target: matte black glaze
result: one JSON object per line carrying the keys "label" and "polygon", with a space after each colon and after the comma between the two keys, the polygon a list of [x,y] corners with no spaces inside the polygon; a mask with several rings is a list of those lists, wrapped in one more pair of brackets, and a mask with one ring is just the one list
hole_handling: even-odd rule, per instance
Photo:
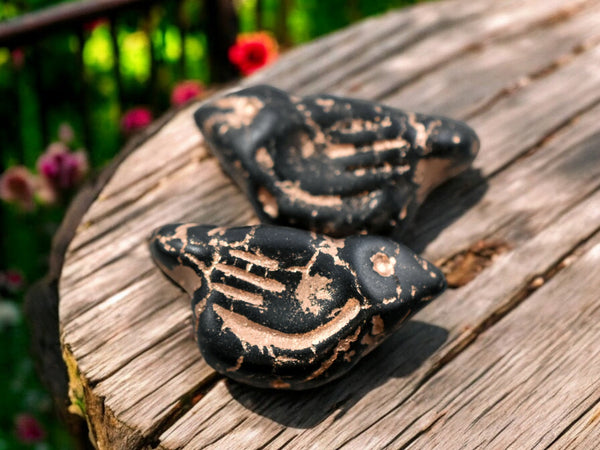
{"label": "matte black glaze", "polygon": [[378,345],[405,320],[446,288],[444,277],[438,269],[403,246],[385,238],[370,236],[354,236],[344,239],[335,239],[302,230],[269,225],[234,228],[224,228],[191,224],[171,224],[156,230],[151,239],[150,248],[155,261],[164,272],[184,288],[191,295],[195,332],[203,357],[218,372],[241,382],[256,386],[289,389],[305,389],[320,385],[344,374],[362,357]]}
{"label": "matte black glaze", "polygon": [[303,228],[340,237],[362,231],[386,233],[399,226],[401,231],[413,218],[418,207],[433,188],[468,168],[478,152],[479,142],[475,133],[464,123],[447,118],[410,113],[365,101],[324,95],[297,98],[270,86],[255,86],[222,97],[198,109],[195,118],[210,147],[226,171],[246,192],[262,221]]}

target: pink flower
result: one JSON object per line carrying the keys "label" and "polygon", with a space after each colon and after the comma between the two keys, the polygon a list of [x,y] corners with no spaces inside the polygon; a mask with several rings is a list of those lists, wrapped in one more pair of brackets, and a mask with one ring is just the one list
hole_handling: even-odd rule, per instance
{"label": "pink flower", "polygon": [[121,120],[121,127],[124,132],[128,134],[141,130],[147,126],[152,122],[152,114],[150,110],[144,107],[137,107],[129,110],[124,114]]}
{"label": "pink flower", "polygon": [[15,425],[17,438],[22,442],[28,444],[36,443],[42,441],[45,437],[45,432],[38,420],[30,414],[24,413],[18,415],[15,420]]}
{"label": "pink flower", "polygon": [[277,43],[271,35],[265,32],[257,32],[238,35],[236,43],[230,47],[228,55],[231,62],[236,65],[243,75],[248,75],[275,60],[278,55],[278,48]]}
{"label": "pink flower", "polygon": [[10,203],[16,203],[22,210],[31,211],[34,207],[34,197],[36,186],[36,178],[25,166],[14,166],[5,171],[0,178],[0,199]]}
{"label": "pink flower", "polygon": [[55,189],[64,190],[72,188],[80,182],[88,171],[88,163],[86,154],[82,151],[74,152],[70,152],[64,143],[57,142],[50,145],[44,154],[39,157],[37,164],[38,170],[43,179],[50,186]]}
{"label": "pink flower", "polygon": [[197,97],[203,92],[203,86],[200,82],[192,80],[184,81],[179,83],[173,88],[171,96],[171,104],[176,106],[180,106]]}

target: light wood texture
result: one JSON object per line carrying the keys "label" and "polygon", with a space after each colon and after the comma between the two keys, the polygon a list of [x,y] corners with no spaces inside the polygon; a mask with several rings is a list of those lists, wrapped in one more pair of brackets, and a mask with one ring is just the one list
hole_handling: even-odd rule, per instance
{"label": "light wood texture", "polygon": [[[263,391],[230,382],[215,374],[203,361],[191,335],[189,299],[153,266],[146,245],[150,232],[163,223],[189,221],[231,226],[257,221],[247,201],[208,152],[191,116],[197,104],[180,111],[124,159],[84,216],[69,247],[60,281],[60,327],[64,356],[70,370],[71,394],[89,423],[93,438],[100,448],[418,448],[593,447],[599,439],[600,393],[598,338],[600,334],[600,279],[597,275],[600,252],[600,0],[452,0],[425,4],[368,20],[285,54],[277,64],[243,81],[242,85],[267,82],[300,94],[326,92],[377,100],[404,109],[445,114],[468,120],[481,137],[482,147],[473,169],[434,192],[421,211],[408,244],[430,259],[468,274],[469,281],[433,302],[344,378],[316,390],[299,393]],[[480,248],[488,249],[483,261],[477,254]]]}

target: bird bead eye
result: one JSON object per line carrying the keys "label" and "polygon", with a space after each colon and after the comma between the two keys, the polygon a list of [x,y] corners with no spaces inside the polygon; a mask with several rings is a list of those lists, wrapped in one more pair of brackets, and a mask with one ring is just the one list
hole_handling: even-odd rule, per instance
{"label": "bird bead eye", "polygon": [[381,312],[391,320],[406,308],[410,308],[413,312],[421,306],[419,300],[423,298],[431,298],[434,292],[439,293],[445,289],[445,283],[443,275],[436,267],[420,258],[409,249],[397,243],[384,238],[373,236],[354,236],[346,239],[352,245],[346,245],[344,257],[355,267],[358,285],[365,298],[369,299],[370,305]]}
{"label": "bird bead eye", "polygon": [[389,277],[395,274],[395,269],[396,259],[392,256],[390,256],[385,253],[380,251],[374,254],[370,259],[372,265],[373,271],[383,277]]}
{"label": "bird bead eye", "polygon": [[373,236],[348,237],[347,241],[352,241],[352,245],[347,245],[345,249],[345,257],[355,268],[359,286],[363,294],[374,305],[388,304],[396,300],[400,291],[400,281],[398,275],[398,249],[394,243],[386,239]]}

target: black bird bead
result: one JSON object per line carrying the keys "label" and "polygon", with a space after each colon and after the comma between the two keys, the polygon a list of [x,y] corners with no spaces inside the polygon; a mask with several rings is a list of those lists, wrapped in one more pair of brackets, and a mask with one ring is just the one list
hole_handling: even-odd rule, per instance
{"label": "black bird bead", "polygon": [[411,221],[420,205],[435,187],[469,167],[479,150],[479,141],[474,131],[464,123],[447,118],[406,112],[370,102],[325,95],[297,98],[271,86],[261,85],[235,92],[206,104],[196,111],[195,119],[207,142],[225,170],[245,191],[262,221],[307,229],[336,236],[342,236],[365,231],[372,233],[401,232]]}
{"label": "black bird bead", "polygon": [[196,339],[204,358],[217,372],[243,383],[259,387],[300,390],[319,386],[344,374],[395,330],[400,324],[443,291],[446,286],[443,274],[435,267],[405,247],[387,238],[360,235],[339,239],[291,228],[268,225],[228,228],[190,224],[170,224],[156,230],[150,241],[151,252],[158,266],[191,295]]}

